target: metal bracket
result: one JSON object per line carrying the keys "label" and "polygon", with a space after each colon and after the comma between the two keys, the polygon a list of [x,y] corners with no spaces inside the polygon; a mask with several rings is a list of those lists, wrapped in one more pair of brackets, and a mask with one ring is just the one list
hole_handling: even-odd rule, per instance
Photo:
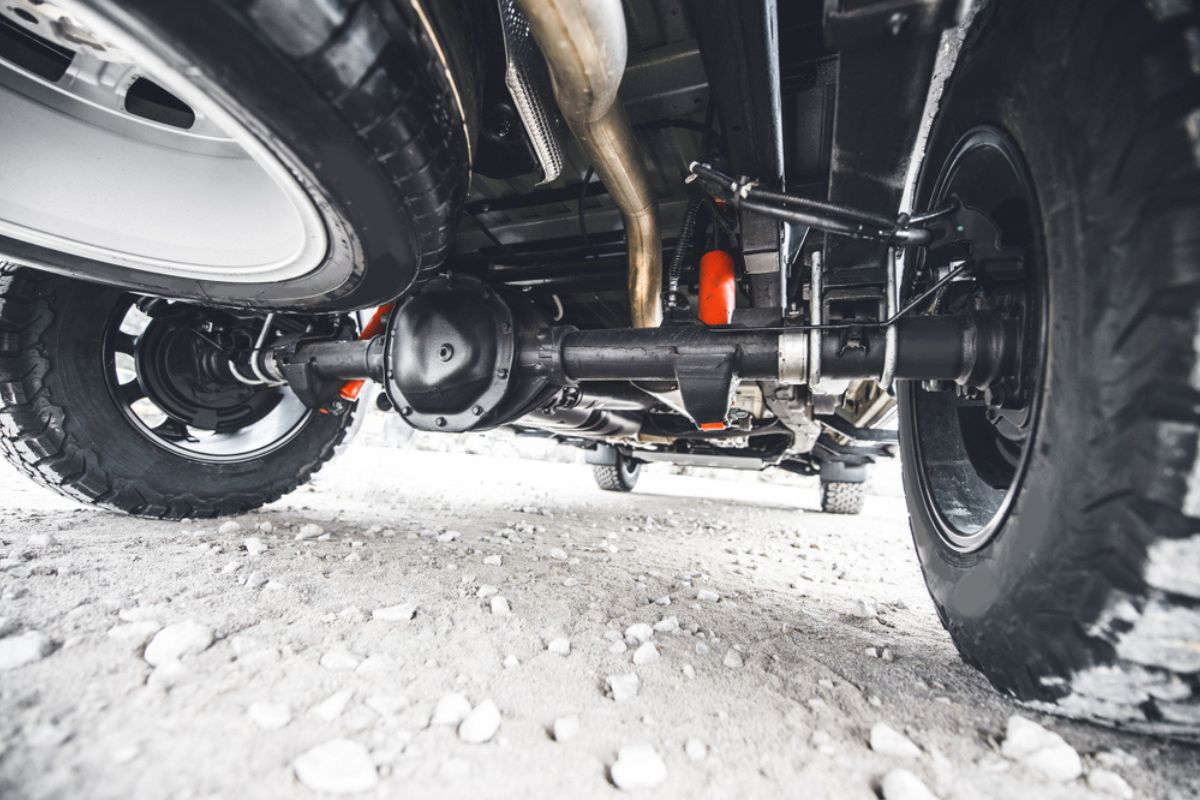
{"label": "metal bracket", "polygon": [[822,333],[819,327],[823,322],[822,288],[823,286],[822,257],[819,251],[813,251],[810,260],[810,318],[809,323],[812,328],[809,332],[808,383],[810,389],[816,389],[820,383],[821,373],[821,361]]}
{"label": "metal bracket", "polygon": [[528,21],[517,7],[515,0],[498,0],[506,57],[505,82],[543,174],[542,184],[551,183],[561,174],[564,161],[559,129],[559,121],[554,110],[555,106],[546,99],[550,97],[548,73],[540,60],[540,53],[532,37]]}
{"label": "metal bracket", "polygon": [[[879,382],[881,388],[886,391],[891,388],[895,375],[897,352],[897,328],[895,324],[889,324],[885,330],[884,357]],[[895,315],[897,306],[898,278],[898,256],[899,248],[891,247],[888,251],[885,295],[885,320],[892,320]]]}
{"label": "metal bracket", "polygon": [[676,378],[685,409],[697,424],[725,423],[728,417],[737,380],[735,359],[728,353],[690,354],[679,358],[675,368]]}

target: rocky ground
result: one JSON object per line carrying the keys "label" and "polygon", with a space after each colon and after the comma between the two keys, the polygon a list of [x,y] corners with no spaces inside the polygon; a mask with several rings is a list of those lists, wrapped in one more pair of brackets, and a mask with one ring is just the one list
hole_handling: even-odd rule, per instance
{"label": "rocky ground", "polygon": [[858,519],[821,515],[813,486],[684,477],[650,469],[633,497],[598,492],[585,465],[381,448],[358,444],[306,489],[261,512],[224,522],[154,523],[82,510],[4,470],[0,483],[0,794],[4,798],[262,798],[357,792],[366,797],[615,797],[639,786],[650,797],[979,798],[1200,797],[1200,750],[1042,716],[1010,704],[960,661],[927,600],[897,497],[874,496]]}

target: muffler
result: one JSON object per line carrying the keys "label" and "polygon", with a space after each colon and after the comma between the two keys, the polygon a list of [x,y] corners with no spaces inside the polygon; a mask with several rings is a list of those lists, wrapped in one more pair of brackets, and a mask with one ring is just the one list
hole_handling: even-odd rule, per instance
{"label": "muffler", "polygon": [[656,206],[627,116],[616,95],[626,66],[627,36],[621,0],[517,0],[550,69],[555,99],[567,124],[593,162],[596,171],[622,214],[628,246],[628,286],[632,324],[636,328],[657,327],[661,322],[662,250]]}

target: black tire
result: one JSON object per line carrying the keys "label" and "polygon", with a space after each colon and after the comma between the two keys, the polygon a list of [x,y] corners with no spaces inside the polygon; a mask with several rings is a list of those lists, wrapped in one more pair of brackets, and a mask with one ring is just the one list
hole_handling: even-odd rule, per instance
{"label": "black tire", "polygon": [[300,0],[260,0],[256,2],[132,0],[87,0],[88,4],[137,37],[173,67],[184,65],[199,87],[218,97],[231,113],[256,134],[307,189],[328,231],[329,249],[318,268],[297,278],[256,284],[178,278],[111,265],[0,237],[0,254],[7,260],[146,293],[232,305],[293,310],[350,310],[389,301],[441,266],[452,246],[454,227],[469,181],[471,128],[476,124],[475,67],[457,2],[437,2],[439,15],[418,15],[415,2],[392,0],[352,0],[314,4]]}
{"label": "black tire", "polygon": [[821,509],[823,513],[852,515],[861,513],[863,508],[865,495],[863,483],[855,483],[836,481],[821,481],[820,489]]}
{"label": "black tire", "polygon": [[616,465],[593,465],[593,474],[598,487],[604,491],[625,492],[631,492],[635,487],[641,472],[642,465],[617,452]]}
{"label": "black tire", "polygon": [[161,447],[138,430],[117,404],[105,375],[104,329],[124,292],[31,270],[6,268],[0,274],[0,452],[12,464],[36,482],[63,495],[110,510],[159,519],[203,518],[244,512],[274,500],[302,485],[331,457],[351,425],[352,415],[311,414],[301,430],[278,448],[252,459],[221,463],[195,461]]}
{"label": "black tire", "polygon": [[951,546],[934,505],[920,455],[924,435],[916,424],[921,388],[908,383],[899,391],[903,474],[914,540],[935,607],[964,659],[982,671],[999,690],[1048,711],[1156,734],[1200,738],[1200,521],[1195,492],[1200,421],[1196,346],[1200,323],[1200,170],[1187,121],[1200,110],[1200,85],[1189,62],[1189,39],[1199,32],[1193,3],[1100,2],[1093,0],[990,3],[992,15],[968,38],[932,131],[918,192],[918,206],[927,201],[946,157],[966,133],[986,125],[1001,130],[1021,149],[1037,196],[1046,276],[1044,369],[1028,459],[992,537],[972,552]]}

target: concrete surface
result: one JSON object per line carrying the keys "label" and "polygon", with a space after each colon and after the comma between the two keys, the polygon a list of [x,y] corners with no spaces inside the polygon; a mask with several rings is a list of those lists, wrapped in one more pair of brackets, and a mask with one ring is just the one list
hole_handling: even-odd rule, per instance
{"label": "concrete surface", "polygon": [[898,497],[872,496],[861,518],[822,516],[811,482],[770,483],[675,476],[662,466],[649,469],[631,497],[599,492],[584,465],[381,448],[359,443],[311,486],[237,522],[150,523],[83,509],[0,470],[0,668],[0,787],[3,798],[243,798],[320,796],[310,787],[366,797],[617,797],[614,779],[649,797],[838,798],[1072,798],[1105,796],[1200,797],[1200,750],[1038,715],[1007,702],[959,659],[925,595]]}

